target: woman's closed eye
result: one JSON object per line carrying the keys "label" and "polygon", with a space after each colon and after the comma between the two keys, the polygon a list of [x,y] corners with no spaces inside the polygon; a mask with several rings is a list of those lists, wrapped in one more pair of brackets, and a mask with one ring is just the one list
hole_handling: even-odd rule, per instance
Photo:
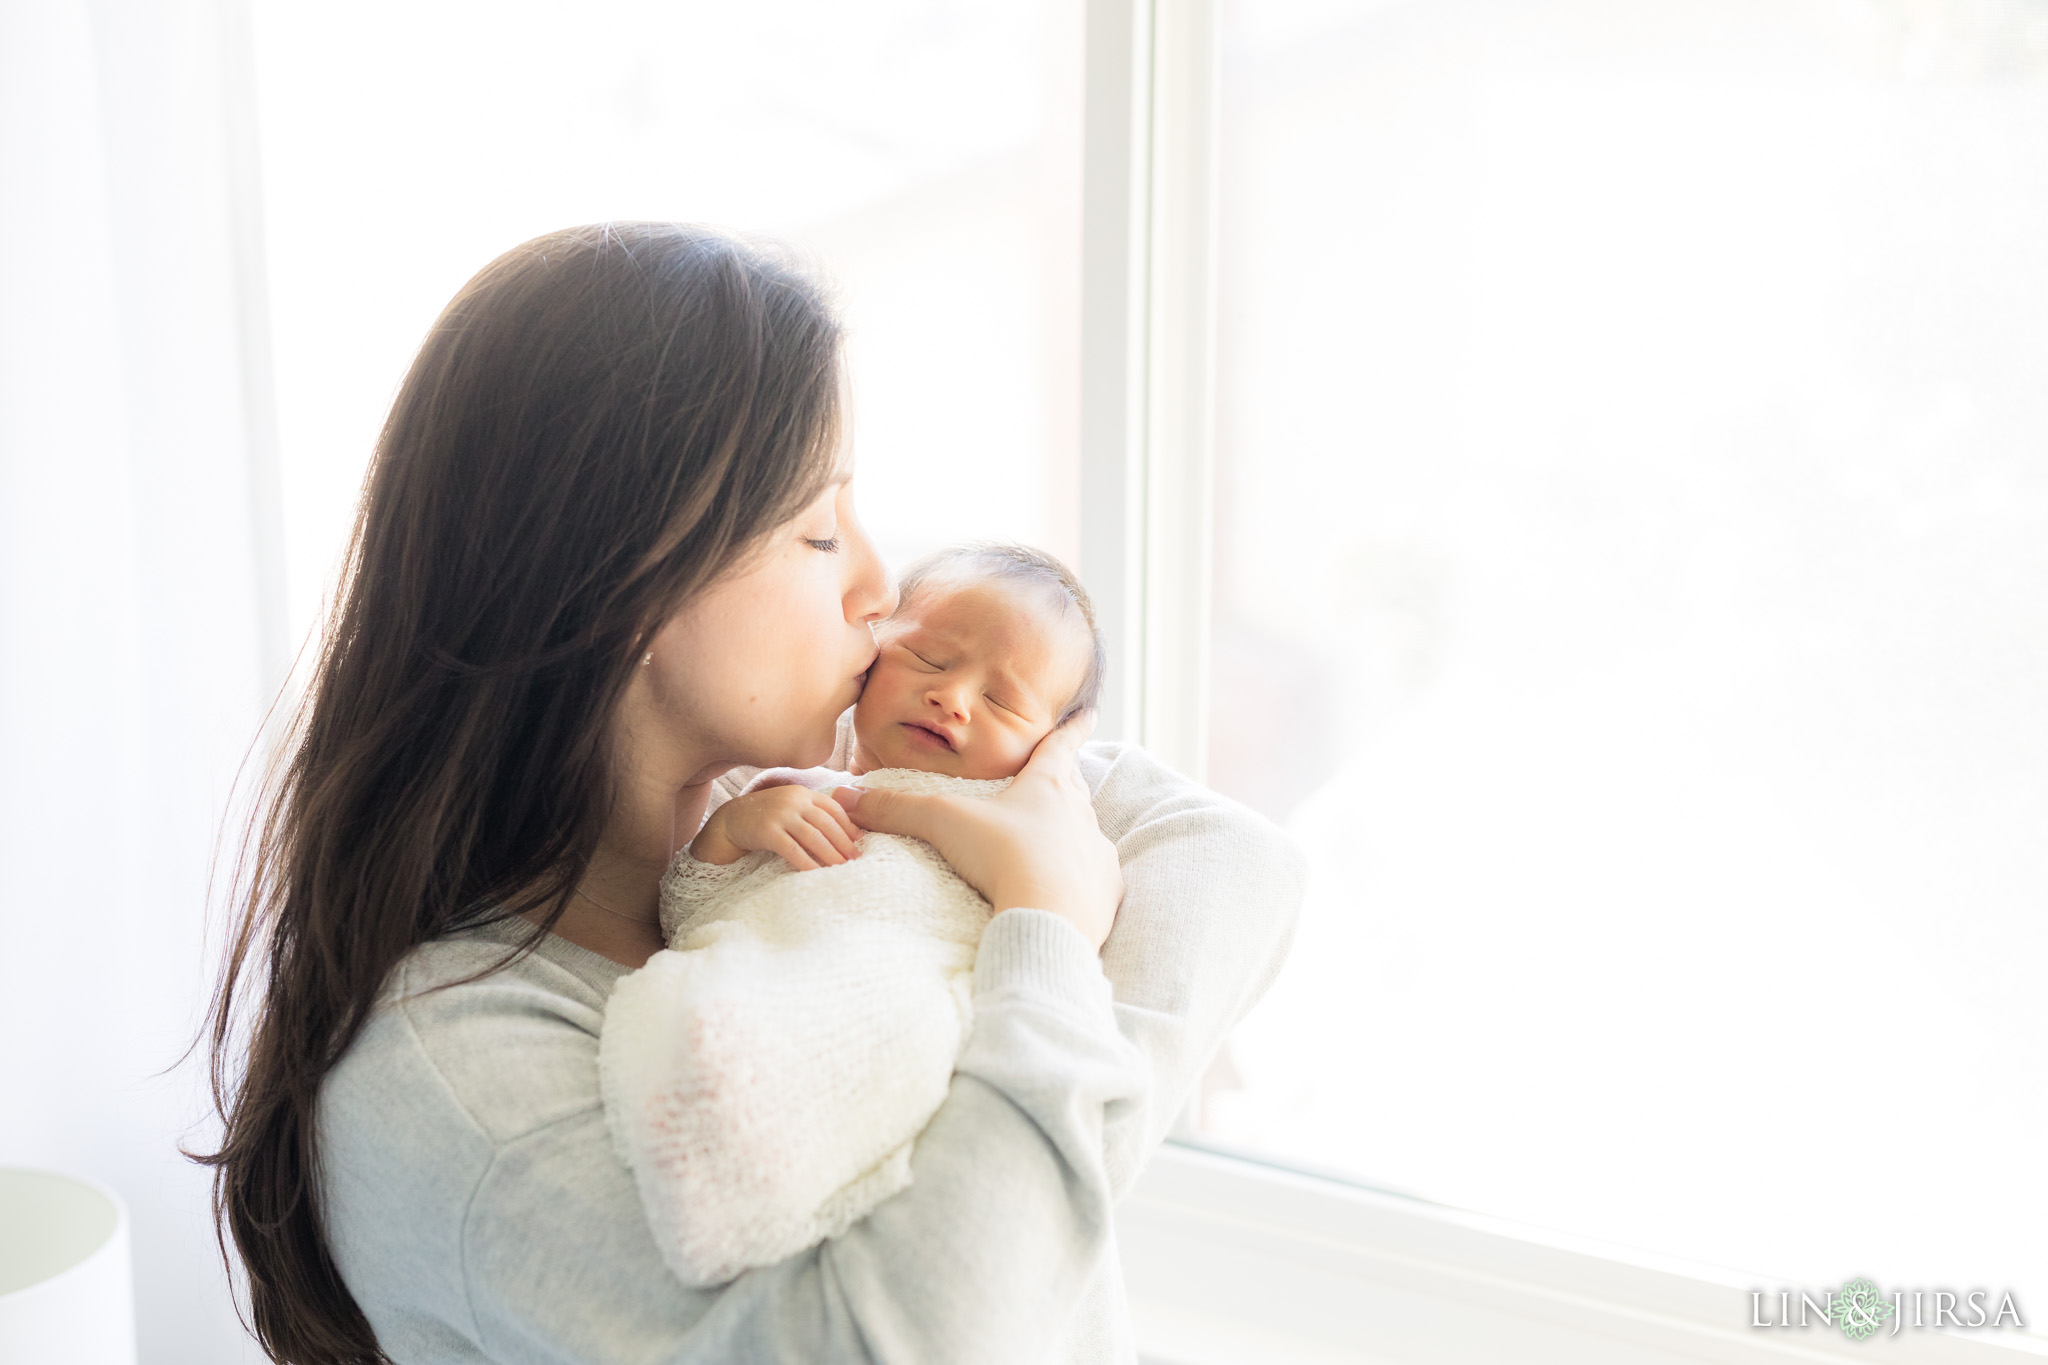
{"label": "woman's closed eye", "polygon": [[805,543],[815,550],[827,553],[837,552],[840,547],[840,539],[836,534],[828,538],[818,539],[804,537]]}

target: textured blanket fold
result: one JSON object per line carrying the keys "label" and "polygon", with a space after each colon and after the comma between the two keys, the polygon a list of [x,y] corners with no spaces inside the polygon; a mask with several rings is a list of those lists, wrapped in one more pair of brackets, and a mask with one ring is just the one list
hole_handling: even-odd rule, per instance
{"label": "textured blanket fold", "polygon": [[[662,884],[662,928],[670,947],[618,982],[607,1007],[598,1050],[604,1107],[615,1145],[634,1175],[663,1256],[685,1285],[722,1284],[749,1267],[773,1264],[839,1233],[909,1184],[915,1138],[942,1103],[972,1022],[971,983],[977,945],[992,908],[922,840],[869,832],[861,835],[857,860],[799,873],[773,855],[757,853],[720,867],[681,854]],[[988,797],[1010,785],[890,768],[857,778],[861,786]],[[761,774],[748,789],[792,781],[822,789],[857,781],[843,772],[777,769]]]}

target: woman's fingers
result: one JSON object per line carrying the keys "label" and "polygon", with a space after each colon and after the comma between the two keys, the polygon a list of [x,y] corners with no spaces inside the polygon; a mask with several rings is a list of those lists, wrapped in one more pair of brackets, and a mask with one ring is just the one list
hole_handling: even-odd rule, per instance
{"label": "woman's fingers", "polygon": [[1074,760],[1080,743],[1093,731],[1093,716],[1084,714],[1041,741],[1024,772],[1009,789],[986,800],[960,799],[883,789],[839,788],[831,793],[862,829],[925,838],[999,913],[1014,906],[1039,908],[1066,918],[1099,950],[1113,922],[1123,889],[1116,849],[1101,833],[1086,785]]}
{"label": "woman's fingers", "polygon": [[832,801],[811,804],[803,812],[805,820],[823,836],[836,855],[830,862],[835,863],[855,858],[858,854],[853,835],[840,823],[846,820],[844,812]]}
{"label": "woman's fingers", "polygon": [[832,791],[833,798],[847,811],[854,823],[862,829],[922,838],[937,845],[941,843],[948,828],[956,819],[953,803],[946,797],[882,789],[842,788]]}
{"label": "woman's fingers", "polygon": [[855,823],[846,808],[828,794],[820,793],[817,803],[818,809],[826,813],[843,831],[849,841],[857,845],[861,830]]}
{"label": "woman's fingers", "polygon": [[1091,708],[1075,714],[1040,740],[1020,774],[1061,778],[1077,772],[1077,758],[1080,747],[1092,734],[1096,726],[1097,712]]}

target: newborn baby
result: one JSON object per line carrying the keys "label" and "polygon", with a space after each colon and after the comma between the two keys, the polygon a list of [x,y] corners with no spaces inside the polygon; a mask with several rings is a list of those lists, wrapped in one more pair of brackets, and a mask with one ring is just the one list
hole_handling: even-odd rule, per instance
{"label": "newborn baby", "polygon": [[772,1264],[840,1232],[910,1182],[913,1141],[944,1099],[971,1022],[971,980],[977,945],[992,908],[922,840],[859,830],[830,792],[853,785],[986,797],[1006,787],[1047,733],[1098,698],[1105,658],[1086,593],[1058,560],[1022,546],[980,545],[938,552],[905,575],[896,612],[876,629],[879,652],[854,711],[851,771],[769,769],[714,812],[663,881],[662,928],[670,947],[616,985],[600,1036],[600,1077],[615,1142],[635,1177],[664,1257],[686,1285],[722,1284],[750,1266]]}

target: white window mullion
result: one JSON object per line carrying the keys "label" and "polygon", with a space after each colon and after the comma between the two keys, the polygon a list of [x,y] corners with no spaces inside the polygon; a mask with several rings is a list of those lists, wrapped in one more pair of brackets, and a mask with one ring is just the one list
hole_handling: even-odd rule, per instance
{"label": "white window mullion", "polygon": [[1141,740],[1153,754],[1199,781],[1205,775],[1209,662],[1214,404],[1218,116],[1220,3],[1216,0],[1168,0],[1154,8],[1153,31],[1146,435]]}
{"label": "white window mullion", "polygon": [[1092,0],[1087,19],[1082,318],[1082,575],[1089,585],[1109,645],[1112,669],[1099,735],[1138,740],[1162,760],[1199,779],[1205,765],[1213,410],[1218,37],[1218,0]]}
{"label": "white window mullion", "polygon": [[1081,460],[1081,574],[1089,588],[1109,652],[1110,671],[1097,730],[1099,739],[1139,739],[1142,735],[1147,352],[1150,238],[1150,143],[1152,100],[1152,4],[1147,0],[1088,0],[1085,31],[1080,420]]}

